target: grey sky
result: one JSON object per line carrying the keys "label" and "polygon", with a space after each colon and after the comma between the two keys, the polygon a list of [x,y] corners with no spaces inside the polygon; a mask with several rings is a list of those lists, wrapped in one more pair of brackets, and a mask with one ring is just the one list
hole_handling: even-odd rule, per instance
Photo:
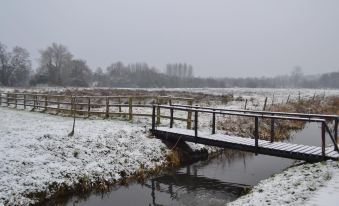
{"label": "grey sky", "polygon": [[111,63],[119,60],[125,63],[146,62],[161,69],[165,67],[165,63],[176,62],[187,62],[194,66],[196,76],[230,76],[234,77],[247,76],[269,76],[288,73],[297,65],[301,66],[305,74],[312,74],[339,70],[339,0],[236,0],[232,1],[222,0],[92,0],[0,0],[0,41],[10,47],[17,45],[21,46],[29,50],[36,66],[36,60],[39,56],[38,50],[45,48],[54,42],[66,45],[76,58],[86,59],[92,70],[99,66],[104,68]]}

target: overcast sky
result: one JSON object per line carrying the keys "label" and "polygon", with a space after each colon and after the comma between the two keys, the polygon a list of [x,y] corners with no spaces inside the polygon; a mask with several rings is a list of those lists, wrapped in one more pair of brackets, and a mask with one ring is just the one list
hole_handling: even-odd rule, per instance
{"label": "overcast sky", "polygon": [[26,48],[30,53],[36,67],[39,56],[38,51],[45,48],[54,42],[66,45],[76,58],[85,59],[91,68],[101,67],[106,68],[111,62],[122,61],[126,63],[145,62],[160,69],[164,68],[166,63],[179,62],[186,62],[193,65],[196,76],[212,76],[216,77],[225,76],[237,77],[246,76],[270,76],[289,73],[296,66],[301,66],[305,74],[313,74],[332,71],[339,71],[339,0],[333,0],[182,0],[46,0],[0,0],[0,41],[10,48],[16,45]]}

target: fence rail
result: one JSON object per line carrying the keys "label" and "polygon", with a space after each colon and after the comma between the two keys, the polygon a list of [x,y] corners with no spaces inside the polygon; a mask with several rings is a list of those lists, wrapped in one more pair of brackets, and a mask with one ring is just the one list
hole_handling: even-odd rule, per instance
{"label": "fence rail", "polygon": [[[83,96],[61,95],[46,94],[24,93],[0,93],[0,106],[4,106],[16,108],[23,105],[23,109],[29,108],[33,111],[40,111],[44,112],[51,111],[55,111],[56,114],[63,113],[85,117],[96,116],[102,116],[106,118],[115,116],[120,117],[126,117],[130,120],[132,120],[133,116],[146,117],[152,117],[151,111],[153,104],[162,105],[166,105],[164,104],[172,105],[172,103],[180,104],[184,104],[188,106],[192,106],[194,98],[192,98],[165,96],[151,96],[147,95],[143,96]],[[187,122],[187,128],[191,129],[192,115],[189,111],[186,118],[182,117],[173,117],[175,120]],[[171,117],[161,113],[160,108],[157,112],[157,124],[159,125],[162,119],[170,119]],[[149,108],[150,112],[139,113],[134,110],[137,108]]]}

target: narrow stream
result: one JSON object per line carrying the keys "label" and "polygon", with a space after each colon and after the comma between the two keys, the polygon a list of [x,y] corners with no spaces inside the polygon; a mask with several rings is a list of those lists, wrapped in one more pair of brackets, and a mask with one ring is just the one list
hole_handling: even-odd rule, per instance
{"label": "narrow stream", "polygon": [[[86,206],[99,205],[124,205],[128,206],[137,205],[143,205],[147,206],[152,205],[185,205],[189,206],[202,205],[225,205],[226,203],[234,200],[243,194],[246,188],[255,185],[260,181],[280,172],[293,164],[295,160],[264,155],[255,155],[252,153],[233,151],[226,151],[217,157],[210,160],[202,161],[186,166],[174,171],[165,173],[160,176],[149,179],[144,184],[136,183],[132,183],[127,186],[114,185],[109,193],[101,194],[97,194],[93,193],[85,197],[73,197],[64,204],[71,206],[76,205]],[[321,141],[319,124],[309,124],[301,131],[294,133],[289,141],[301,144],[319,146]]]}

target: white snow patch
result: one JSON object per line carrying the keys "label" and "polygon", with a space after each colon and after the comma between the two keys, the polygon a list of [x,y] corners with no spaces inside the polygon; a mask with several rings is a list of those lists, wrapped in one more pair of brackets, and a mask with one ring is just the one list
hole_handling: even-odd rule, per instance
{"label": "white snow patch", "polygon": [[[251,193],[239,198],[233,202],[227,204],[228,206],[237,205],[250,205],[254,206],[269,205],[325,205],[333,205],[338,203],[338,186],[339,162],[328,161],[312,164],[306,164],[290,168],[285,171],[270,178],[262,181],[252,189]],[[332,194],[328,194],[330,190]],[[325,200],[324,198],[331,196]]]}
{"label": "white snow patch", "polygon": [[125,122],[101,120],[94,120],[76,119],[75,134],[72,138],[67,136],[72,127],[73,118],[62,117],[24,111],[19,111],[1,107],[0,112],[1,116],[0,123],[0,205],[26,205],[35,201],[26,197],[28,193],[46,191],[48,195],[53,193],[47,188],[51,183],[64,184],[70,186],[77,182],[78,178],[86,176],[92,181],[102,178],[108,181],[112,181],[120,178],[119,172],[124,171],[128,174],[134,173],[143,165],[147,170],[164,163],[167,150],[165,145],[158,139],[148,138],[144,128]]}

